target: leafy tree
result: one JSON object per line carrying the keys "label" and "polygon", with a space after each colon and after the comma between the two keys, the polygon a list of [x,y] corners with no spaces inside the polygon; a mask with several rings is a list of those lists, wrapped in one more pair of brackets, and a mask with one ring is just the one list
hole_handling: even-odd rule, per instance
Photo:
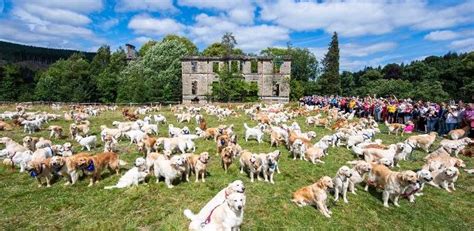
{"label": "leafy tree", "polygon": [[219,81],[212,84],[212,92],[211,97],[215,100],[226,102],[237,101],[242,101],[247,102],[256,101],[258,98],[258,84],[250,82],[246,82],[243,76],[236,72],[232,72],[227,69],[229,68],[224,68],[224,70],[218,73]]}
{"label": "leafy tree", "polygon": [[186,55],[197,55],[198,53],[198,49],[197,47],[192,41],[185,37],[183,37],[176,35],[168,35],[164,37],[162,41],[165,42],[173,40],[175,40],[181,43],[186,47],[187,53]]}
{"label": "leafy tree", "polygon": [[94,94],[96,90],[90,75],[90,65],[83,55],[75,53],[68,60],[60,60],[49,67],[48,70],[40,74],[36,89],[36,97],[41,100],[74,102],[90,102],[95,101]]}
{"label": "leafy tree", "polygon": [[319,82],[325,88],[322,88],[322,93],[327,94],[341,94],[341,86],[339,74],[339,50],[337,33],[334,32],[332,39],[329,45],[329,49],[322,62],[324,74],[320,77]]}
{"label": "leafy tree", "polygon": [[182,42],[175,40],[168,40],[157,43],[148,50],[142,59],[131,62],[120,74],[120,82],[118,90],[118,102],[136,102],[141,103],[145,102],[168,101],[177,101],[181,100],[182,89],[181,74],[181,58],[186,55],[188,51],[186,47]]}
{"label": "leafy tree", "polygon": [[[202,54],[203,56],[214,57],[222,57],[228,55],[226,47],[224,45],[220,43],[214,43],[212,44],[203,50]],[[243,55],[243,51],[237,48],[236,48],[232,50],[231,55]]]}
{"label": "leafy tree", "polygon": [[441,102],[447,100],[449,96],[443,89],[442,85],[439,81],[435,81],[425,80],[417,84],[416,87],[413,92],[414,98],[428,100],[432,102]]}
{"label": "leafy tree", "polygon": [[154,40],[150,40],[148,41],[142,45],[138,53],[142,58],[147,52],[147,51],[157,43],[158,42]]}
{"label": "leafy tree", "polygon": [[234,36],[231,32],[227,32],[223,35],[221,43],[224,47],[226,51],[226,55],[232,55],[233,53],[234,48],[237,44],[237,42]]}
{"label": "leafy tree", "polygon": [[20,72],[18,67],[14,65],[7,65],[0,69],[0,99],[7,101],[14,101],[17,99],[18,93],[17,85],[16,80],[21,77],[19,76]]}
{"label": "leafy tree", "polygon": [[103,72],[96,77],[97,89],[100,94],[99,100],[102,102],[109,103],[115,102],[117,97],[117,89],[119,81],[118,77],[123,69],[127,67],[126,56],[125,51],[121,48],[120,48],[110,56],[110,62]]}

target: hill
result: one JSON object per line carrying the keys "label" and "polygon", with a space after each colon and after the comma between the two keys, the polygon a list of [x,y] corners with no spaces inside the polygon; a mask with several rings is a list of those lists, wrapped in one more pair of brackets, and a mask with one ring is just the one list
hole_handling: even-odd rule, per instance
{"label": "hill", "polygon": [[34,70],[37,69],[45,68],[49,65],[60,59],[66,59],[70,56],[75,53],[80,53],[84,54],[87,59],[91,61],[95,54],[96,53],[90,52],[86,52],[74,50],[58,49],[39,47],[32,46],[12,43],[3,41],[0,41],[0,65],[11,63],[15,63],[24,66],[29,67]]}

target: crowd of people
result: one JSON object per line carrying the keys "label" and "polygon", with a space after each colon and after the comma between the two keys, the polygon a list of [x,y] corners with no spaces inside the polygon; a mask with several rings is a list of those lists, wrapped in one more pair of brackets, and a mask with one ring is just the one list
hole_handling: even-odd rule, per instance
{"label": "crowd of people", "polygon": [[329,105],[332,107],[336,107],[345,112],[355,112],[357,116],[362,117],[372,116],[375,120],[380,122],[387,121],[390,123],[396,123],[407,124],[406,129],[411,129],[414,131],[429,133],[435,131],[441,136],[448,134],[452,130],[470,126],[470,132],[469,137],[474,137],[474,104],[460,101],[456,103],[454,100],[447,102],[438,103],[426,101],[417,101],[410,99],[398,99],[394,96],[384,98],[367,96],[363,97],[320,96],[305,96],[300,99],[300,103],[308,105],[317,105],[323,107]]}

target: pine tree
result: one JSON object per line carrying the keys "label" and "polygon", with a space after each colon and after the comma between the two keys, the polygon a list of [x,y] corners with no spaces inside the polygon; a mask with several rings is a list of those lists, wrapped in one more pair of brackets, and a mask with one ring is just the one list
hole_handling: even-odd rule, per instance
{"label": "pine tree", "polygon": [[324,74],[321,77],[319,83],[321,85],[322,93],[325,94],[341,94],[341,82],[339,74],[339,50],[337,33],[334,32],[328,51],[324,58],[322,62]]}

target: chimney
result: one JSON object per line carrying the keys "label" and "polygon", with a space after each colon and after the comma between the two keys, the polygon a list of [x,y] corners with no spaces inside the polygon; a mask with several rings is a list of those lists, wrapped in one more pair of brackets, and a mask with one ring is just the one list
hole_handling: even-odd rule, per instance
{"label": "chimney", "polygon": [[135,46],[134,46],[130,44],[125,44],[126,48],[126,58],[128,61],[136,59],[137,55],[137,53],[135,49]]}

